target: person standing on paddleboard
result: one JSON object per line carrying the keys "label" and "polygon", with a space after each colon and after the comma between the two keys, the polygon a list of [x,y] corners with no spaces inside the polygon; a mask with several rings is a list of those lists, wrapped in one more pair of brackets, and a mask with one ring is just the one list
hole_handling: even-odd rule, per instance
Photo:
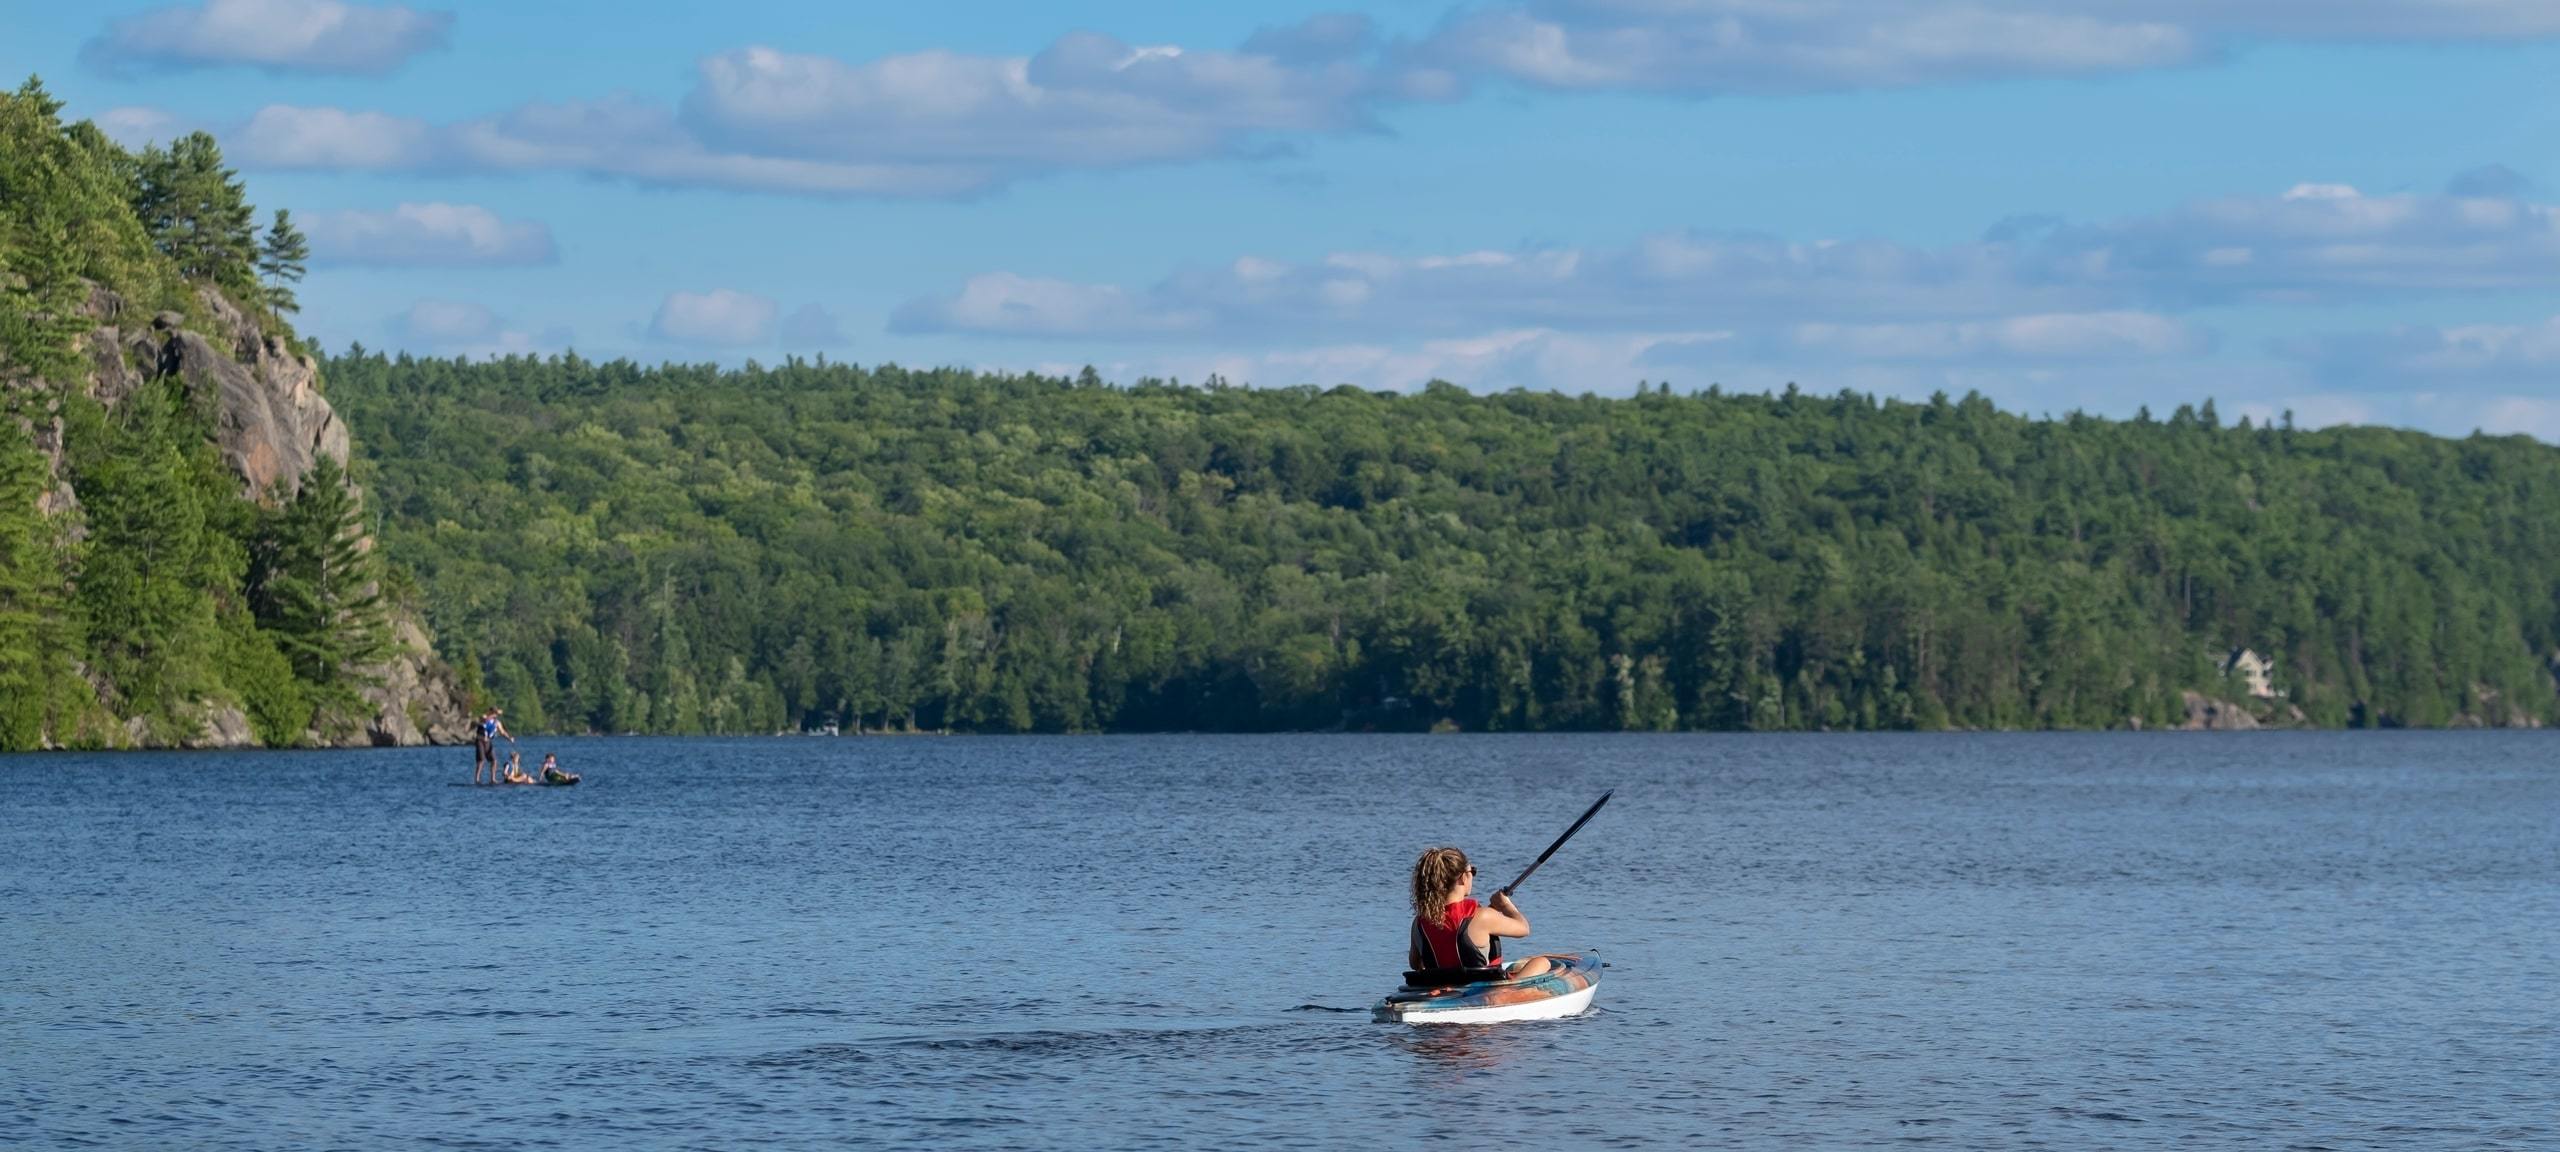
{"label": "person standing on paddleboard", "polygon": [[1410,883],[1414,913],[1407,967],[1419,971],[1499,967],[1507,967],[1506,979],[1524,979],[1545,973],[1551,967],[1545,957],[1533,957],[1507,966],[1501,959],[1500,939],[1527,937],[1531,924],[1506,892],[1496,890],[1486,905],[1471,898],[1477,871],[1464,852],[1451,846],[1425,849],[1414,866]]}
{"label": "person standing on paddleboard", "polygon": [[495,751],[495,739],[504,737],[512,741],[512,735],[506,731],[501,719],[502,709],[491,707],[483,712],[475,722],[473,727],[475,759],[473,784],[481,783],[484,764],[486,769],[489,784],[499,783],[500,770]]}

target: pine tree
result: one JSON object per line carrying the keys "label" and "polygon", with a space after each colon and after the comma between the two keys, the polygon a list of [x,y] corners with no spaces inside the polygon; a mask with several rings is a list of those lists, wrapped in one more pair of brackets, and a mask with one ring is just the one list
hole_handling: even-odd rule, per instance
{"label": "pine tree", "polygon": [[290,285],[303,280],[310,253],[306,238],[291,224],[289,210],[279,208],[275,211],[270,227],[261,240],[257,260],[258,271],[265,282],[265,294],[270,308],[279,313],[299,312],[298,303]]}
{"label": "pine tree", "polygon": [[363,669],[382,660],[390,651],[391,639],[378,562],[366,537],[359,500],[339,462],[323,453],[303,478],[298,493],[274,517],[253,558],[250,595],[262,626],[273,631],[299,677],[326,692],[347,692],[357,686]]}
{"label": "pine tree", "polygon": [[218,143],[208,134],[196,131],[165,148],[147,147],[139,158],[133,208],[156,245],[188,280],[209,281],[228,287],[253,287],[258,246],[253,209],[246,200],[244,186],[224,163]]}
{"label": "pine tree", "polygon": [[71,640],[67,633],[64,582],[50,528],[36,504],[45,487],[45,464],[18,420],[0,414],[0,752],[39,747],[52,726],[55,689],[64,683]]}
{"label": "pine tree", "polygon": [[56,117],[61,105],[31,79],[13,94],[0,98],[0,383],[21,375],[60,376],[78,368],[71,341],[83,325],[75,312],[87,292],[80,280],[84,258],[77,221],[81,218],[80,184]]}
{"label": "pine tree", "polygon": [[238,546],[225,531],[236,488],[186,409],[186,401],[175,382],[164,382],[128,397],[111,413],[87,401],[65,404],[71,478],[81,498],[87,533],[79,568],[78,597],[89,633],[91,667],[105,674],[124,702],[125,714],[172,718],[185,701],[218,684],[218,590],[237,587]]}

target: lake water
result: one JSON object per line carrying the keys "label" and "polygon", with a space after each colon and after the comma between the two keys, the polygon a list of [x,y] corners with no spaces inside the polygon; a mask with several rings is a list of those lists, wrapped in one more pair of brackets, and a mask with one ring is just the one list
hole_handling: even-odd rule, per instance
{"label": "lake water", "polygon": [[[1834,1147],[1932,1142],[1953,1148],[2554,1148],[2560,1127],[2560,736],[2528,733],[804,739],[531,741],[587,775],[578,789],[471,789],[465,751],[0,757],[0,1147],[1228,1147]],[[1435,1030],[1372,1024],[1365,1012],[1402,968],[1405,869],[1426,843],[1460,843],[1498,884],[1607,786],[1618,799],[1521,893],[1545,949],[1596,948],[1609,963],[1595,1013],[1563,1022]]]}

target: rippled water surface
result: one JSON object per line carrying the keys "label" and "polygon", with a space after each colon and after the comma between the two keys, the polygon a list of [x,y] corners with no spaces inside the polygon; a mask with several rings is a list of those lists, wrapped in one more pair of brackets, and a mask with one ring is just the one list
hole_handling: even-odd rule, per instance
{"label": "rippled water surface", "polygon": [[[65,1147],[1397,1147],[1421,1140],[1570,1147],[1824,1147],[1931,1141],[1953,1147],[2554,1148],[2560,1127],[2560,738],[2534,734],[2146,735],[2057,736],[1028,738],[546,741],[588,779],[579,789],[471,789],[462,750],[0,758],[0,1146]],[[1456,841],[1505,879],[1606,786],[1618,800],[1522,892],[1543,948],[1596,948],[1610,962],[1594,1014],[1570,1021],[1437,1031],[1372,1024],[1364,1012],[1402,967],[1404,868],[1421,845]]]}

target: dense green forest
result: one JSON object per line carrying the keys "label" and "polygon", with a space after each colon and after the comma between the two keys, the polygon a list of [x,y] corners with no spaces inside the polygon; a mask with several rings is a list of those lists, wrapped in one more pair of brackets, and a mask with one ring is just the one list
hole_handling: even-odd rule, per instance
{"label": "dense green forest", "polygon": [[[261,742],[283,745],[355,720],[363,666],[387,643],[381,567],[361,545],[363,514],[334,461],[313,473],[293,496],[253,503],[214,442],[217,397],[154,364],[136,364],[118,326],[173,311],[190,327],[216,332],[215,309],[237,307],[239,323],[286,336],[305,246],[283,211],[264,230],[213,138],[200,134],[132,153],[86,123],[62,124],[59,105],[32,81],[0,98],[0,749],[195,740],[210,706],[238,709]],[[124,356],[139,385],[108,403],[92,393],[99,342],[109,365]]]}
{"label": "dense green forest", "polygon": [[214,441],[214,398],[163,366],[122,396],[93,395],[99,340],[163,311],[203,327],[234,305],[254,329],[287,335],[306,248],[283,211],[264,226],[210,136],[132,152],[75,123],[34,83],[0,99],[0,748],[184,738],[209,702],[238,708],[269,744],[348,722],[396,600],[419,599],[467,681],[529,731],[755,732],[821,726],[1019,731],[1457,727],[1464,730],[2102,727],[2183,719],[2189,692],[2240,697],[2221,660],[2240,646],[2271,655],[2283,700],[2250,707],[2335,727],[2542,722],[2559,712],[2549,660],[2560,642],[2560,452],[2529,440],[2221,423],[2211,404],[2161,420],[2025,419],[1981,401],[1643,391],[1632,397],[1196,387],[798,362],[739,370],[547,357],[468,363],[351,351],[323,364],[327,393],[352,427],[388,567],[366,545],[365,501],[327,461],[290,493],[249,501]]}
{"label": "dense green forest", "polygon": [[1389,728],[1534,729],[2096,727],[2182,719],[2184,690],[2240,697],[2220,661],[2241,645],[2275,657],[2277,685],[2311,722],[2333,726],[2527,722],[2555,712],[2547,658],[2560,634],[2560,452],[2528,440],[2222,424],[2210,405],[2163,420],[2023,419],[1976,398],[1905,404],[1849,394],[1588,396],[1190,387],[801,363],[740,369],[525,357],[470,364],[357,350],[328,363],[334,398],[357,429],[389,552],[419,578],[434,626],[523,727],[624,732],[766,731],[825,724],[994,731]]}

